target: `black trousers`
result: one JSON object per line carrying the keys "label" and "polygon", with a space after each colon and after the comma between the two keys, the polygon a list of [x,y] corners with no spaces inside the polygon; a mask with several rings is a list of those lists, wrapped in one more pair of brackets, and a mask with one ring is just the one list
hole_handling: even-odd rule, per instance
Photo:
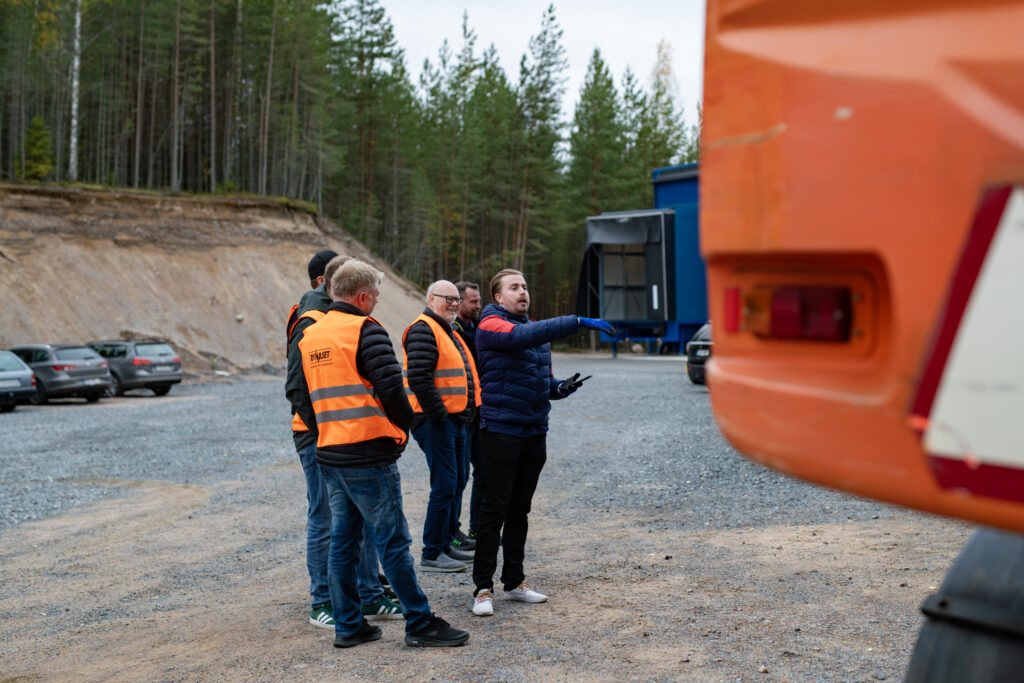
{"label": "black trousers", "polygon": [[500,538],[503,551],[503,563],[501,580],[506,591],[518,587],[525,578],[523,565],[528,527],[528,516],[538,480],[546,459],[546,434],[529,437],[516,437],[486,430],[480,430],[481,462],[480,471],[482,485],[473,573],[476,592],[484,588],[492,590]]}

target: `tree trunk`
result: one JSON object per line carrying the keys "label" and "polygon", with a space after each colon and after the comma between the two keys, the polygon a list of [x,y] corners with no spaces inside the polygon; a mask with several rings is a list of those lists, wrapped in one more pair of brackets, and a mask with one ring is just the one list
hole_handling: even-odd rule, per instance
{"label": "tree trunk", "polygon": [[268,61],[266,90],[265,91],[265,107],[263,119],[262,134],[260,149],[259,191],[262,195],[267,193],[268,169],[269,137],[273,64],[276,35],[276,17],[278,2],[274,0],[272,14],[271,37]]}
{"label": "tree trunk", "polygon": [[147,167],[147,180],[146,184],[147,188],[152,189],[154,182],[154,172],[156,157],[157,159],[155,138],[157,118],[157,108],[156,106],[158,85],[155,77],[151,86],[150,101],[150,114],[148,142]]}
{"label": "tree trunk", "polygon": [[180,22],[181,0],[177,0],[175,19],[175,33],[172,96],[172,129],[170,149],[170,174],[171,190],[176,191],[180,190],[179,168],[179,81],[180,41]]}
{"label": "tree trunk", "polygon": [[217,188],[216,163],[216,119],[217,115],[216,104],[216,89],[215,38],[215,0],[211,0],[210,7],[210,130],[210,191],[215,193]]}
{"label": "tree trunk", "polygon": [[461,250],[459,268],[460,280],[464,279],[466,267],[468,227],[468,216],[469,188],[468,173],[464,184],[463,200],[463,215],[461,237]]}
{"label": "tree trunk", "polygon": [[231,66],[231,81],[228,88],[228,101],[225,109],[224,144],[224,177],[226,181],[238,180],[239,189],[241,189],[241,181],[235,177],[236,165],[236,153],[235,146],[237,138],[236,129],[238,125],[238,93],[240,89],[240,50],[242,25],[242,0],[237,0],[236,7],[236,24]]}
{"label": "tree trunk", "polygon": [[141,157],[144,90],[143,65],[144,43],[144,28],[145,0],[140,0],[139,46],[137,83],[136,118],[133,183],[133,188],[139,189]]}
{"label": "tree trunk", "polygon": [[73,182],[78,179],[78,139],[79,117],[79,89],[81,46],[81,0],[74,0],[74,25],[72,59],[72,79],[70,135],[68,179]]}
{"label": "tree trunk", "polygon": [[293,95],[292,110],[291,133],[289,143],[286,150],[285,157],[286,190],[285,194],[289,196],[297,196],[295,180],[300,176],[295,167],[299,156],[298,151],[298,109],[300,93],[300,61],[297,46],[294,59],[293,78]]}

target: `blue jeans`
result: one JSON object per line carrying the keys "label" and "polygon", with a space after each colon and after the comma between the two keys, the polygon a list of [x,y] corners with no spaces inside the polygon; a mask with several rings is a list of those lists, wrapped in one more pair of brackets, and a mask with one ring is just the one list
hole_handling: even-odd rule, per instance
{"label": "blue jeans", "polygon": [[[297,451],[305,475],[308,507],[307,512],[306,557],[310,583],[311,607],[331,601],[328,582],[328,561],[331,542],[331,523],[332,517],[326,490],[319,466],[315,459],[316,443]],[[375,602],[383,593],[378,576],[378,558],[376,550],[372,543],[364,543],[361,549],[359,571],[357,579],[359,596],[364,605]]]}
{"label": "blue jeans", "polygon": [[[460,453],[457,465],[456,495],[454,505],[454,522],[450,534],[455,537],[461,526],[460,519],[463,506],[464,492],[469,481],[470,467],[472,456],[473,436],[476,428],[474,423],[464,427],[466,433],[464,447]],[[471,493],[471,512],[470,519],[473,520],[472,509],[472,491]]]}
{"label": "blue jeans", "polygon": [[431,615],[428,600],[416,581],[413,558],[409,550],[411,538],[403,511],[400,478],[397,466],[392,464],[387,466],[356,468],[321,466],[332,514],[331,543],[329,562],[329,584],[337,635],[351,636],[360,628],[363,619],[357,590],[358,554],[364,535],[373,541],[383,564],[384,571],[401,603],[406,621],[406,633],[416,632],[428,625]]}
{"label": "blue jeans", "polygon": [[448,547],[457,524],[456,496],[458,487],[460,465],[466,449],[466,428],[451,418],[442,421],[428,419],[413,430],[413,435],[425,454],[430,474],[430,491],[424,525],[422,559],[427,560],[435,559]]}

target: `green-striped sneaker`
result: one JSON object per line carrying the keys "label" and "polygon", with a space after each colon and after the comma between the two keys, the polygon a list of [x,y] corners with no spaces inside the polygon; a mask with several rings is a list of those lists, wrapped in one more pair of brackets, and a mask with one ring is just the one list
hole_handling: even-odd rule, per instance
{"label": "green-striped sneaker", "polygon": [[383,595],[374,602],[366,605],[361,605],[361,611],[364,618],[368,620],[394,620],[404,618],[401,605],[397,602],[390,599]]}
{"label": "green-striped sneaker", "polygon": [[330,602],[326,602],[318,605],[312,608],[310,619],[310,623],[315,626],[326,629],[335,629],[335,621],[333,617],[332,606]]}
{"label": "green-striped sneaker", "polygon": [[469,552],[475,550],[476,545],[476,541],[460,531],[457,531],[451,540],[451,546],[457,550]]}

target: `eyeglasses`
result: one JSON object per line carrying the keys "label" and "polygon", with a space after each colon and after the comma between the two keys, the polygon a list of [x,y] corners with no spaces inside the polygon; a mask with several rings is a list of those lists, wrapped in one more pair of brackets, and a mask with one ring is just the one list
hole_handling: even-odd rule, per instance
{"label": "eyeglasses", "polygon": [[443,295],[431,294],[431,296],[444,299],[447,305],[461,304],[463,300],[461,297],[445,296]]}

